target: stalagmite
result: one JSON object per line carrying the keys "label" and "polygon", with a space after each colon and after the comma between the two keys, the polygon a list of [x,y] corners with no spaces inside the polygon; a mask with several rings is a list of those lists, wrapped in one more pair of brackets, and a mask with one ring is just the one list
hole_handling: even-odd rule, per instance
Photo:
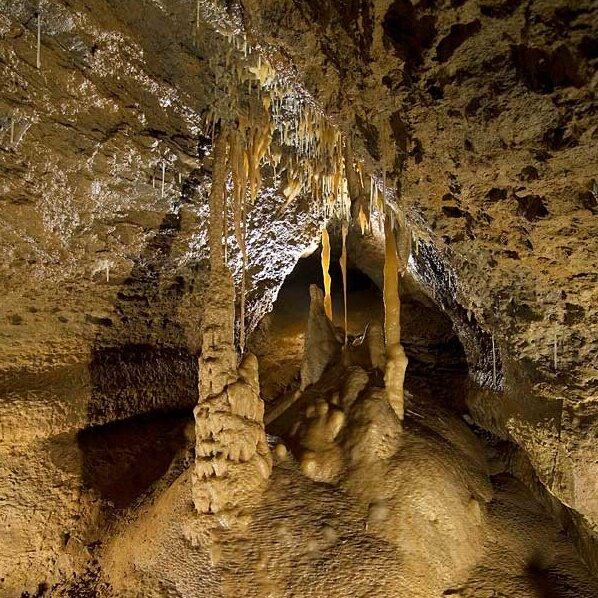
{"label": "stalagmite", "polygon": [[259,395],[257,359],[251,354],[247,354],[238,370],[236,366],[237,358],[234,340],[234,288],[231,274],[224,262],[223,234],[229,136],[225,131],[217,136],[214,150],[212,187],[209,198],[210,217],[209,226],[210,266],[209,288],[202,321],[202,350],[199,367],[199,402],[194,411],[196,426],[196,447],[195,466],[192,479],[192,494],[195,507],[199,513],[216,513],[223,524],[231,524],[239,510],[249,506],[254,494],[265,486],[271,471],[272,460],[267,444],[263,421],[264,407]]}
{"label": "stalagmite", "polygon": [[359,209],[359,217],[358,215],[361,230],[362,236],[365,235],[366,232],[368,228],[369,220],[362,208],[361,206]]}
{"label": "stalagmite", "polygon": [[339,261],[342,273],[343,293],[344,317],[344,345],[347,346],[348,334],[348,317],[347,294],[347,260],[346,239],[348,231],[348,225],[346,221],[343,221],[342,226],[342,253]]}
{"label": "stalagmite", "polygon": [[386,393],[390,404],[400,420],[404,419],[404,403],[403,388],[405,373],[407,365],[407,358],[400,342],[400,302],[398,274],[399,270],[399,263],[395,239],[389,214],[387,214],[384,222],[385,242],[384,287],[383,292],[385,316],[386,362],[385,379]]}
{"label": "stalagmite", "polygon": [[386,363],[384,340],[384,335],[382,325],[378,322],[374,321],[370,325],[367,330],[365,339],[368,350],[371,366],[380,370],[380,371],[384,371]]}
{"label": "stalagmite", "polygon": [[315,285],[310,285],[310,309],[305,340],[304,353],[300,371],[301,381],[300,388],[303,390],[318,381],[328,365],[338,356],[341,347],[334,328],[325,311],[325,298],[320,288]]}
{"label": "stalagmite", "polygon": [[330,245],[329,236],[326,226],[322,230],[322,255],[321,260],[325,291],[324,304],[325,312],[329,320],[332,321],[332,309],[331,286],[331,277],[329,273],[330,259]]}

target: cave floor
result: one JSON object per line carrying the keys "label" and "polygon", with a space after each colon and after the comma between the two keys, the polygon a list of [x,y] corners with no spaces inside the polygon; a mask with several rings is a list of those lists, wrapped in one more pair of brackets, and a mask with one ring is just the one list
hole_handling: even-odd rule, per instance
{"label": "cave floor", "polygon": [[[542,598],[590,598],[598,595],[598,583],[576,552],[572,542],[529,489],[511,475],[499,444],[469,425],[461,393],[467,371],[449,322],[420,297],[403,296],[404,343],[410,360],[406,381],[406,416],[403,429],[383,395],[381,373],[369,367],[360,340],[365,328],[381,316],[381,296],[372,283],[354,274],[349,295],[350,346],[298,400],[266,426],[275,466],[264,494],[247,496],[235,524],[228,526],[216,516],[197,516],[191,497],[191,467],[193,463],[193,416],[187,411],[151,414],[17,446],[0,446],[0,470],[6,486],[4,512],[8,542],[0,545],[0,559],[9,565],[6,596],[54,595],[84,597],[345,596],[425,597],[448,596]],[[266,414],[298,389],[309,308],[308,283],[319,280],[303,275],[283,286],[274,309],[248,341],[258,360]],[[333,287],[335,325],[343,324],[338,279]],[[36,583],[51,570],[63,571],[67,581]],[[16,588],[34,588],[21,594]]]}
{"label": "cave floor", "polygon": [[578,557],[570,541],[521,483],[503,472],[488,476],[487,449],[454,414],[439,406],[426,407],[414,400],[410,405],[418,417],[408,417],[397,453],[389,458],[349,468],[335,484],[316,482],[303,474],[293,453],[276,463],[267,491],[252,504],[243,526],[222,529],[213,518],[198,518],[193,510],[188,468],[170,484],[169,476],[142,505],[127,512],[101,552],[102,578],[109,583],[100,595],[203,596],[417,596],[596,597],[598,584]]}

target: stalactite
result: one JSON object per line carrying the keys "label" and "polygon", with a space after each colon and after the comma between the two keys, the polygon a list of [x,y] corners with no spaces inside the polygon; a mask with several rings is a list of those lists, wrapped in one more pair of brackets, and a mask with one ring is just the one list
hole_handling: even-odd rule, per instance
{"label": "stalactite", "polygon": [[[371,225],[370,220],[374,205],[378,211],[380,230],[384,229],[383,217],[385,212],[386,172],[392,165],[394,154],[389,123],[383,116],[384,145],[381,159],[382,191],[380,198],[379,185],[370,177],[369,205],[360,163],[353,157],[351,143],[305,96],[298,95],[259,52],[254,52],[243,35],[233,35],[229,33],[227,37],[231,50],[241,52],[233,69],[231,56],[226,57],[227,64],[231,63],[232,80],[228,83],[232,100],[231,113],[236,114],[237,124],[230,137],[230,166],[233,184],[233,206],[235,234],[242,258],[240,343],[242,348],[245,340],[244,317],[247,256],[244,220],[247,209],[246,201],[255,202],[261,183],[261,163],[268,160],[277,174],[284,173],[285,186],[283,192],[286,198],[282,211],[302,192],[308,191],[320,206],[324,220],[336,217],[347,223],[351,217],[358,219],[363,235]],[[325,228],[322,232],[322,263],[326,293],[326,314],[332,319],[331,279],[329,274],[330,244],[328,233]],[[215,114],[211,109],[206,116],[206,129],[214,135],[215,127]],[[277,130],[276,142],[281,149],[271,150],[273,134]],[[293,152],[282,151],[284,145],[293,147]]]}
{"label": "stalactite", "polygon": [[390,215],[387,213],[384,224],[385,244],[384,284],[383,292],[385,315],[386,367],[385,374],[385,382],[387,397],[393,409],[402,422],[404,416],[404,393],[403,389],[405,373],[407,365],[407,358],[400,342],[400,301],[398,273],[399,269],[399,263],[395,239]]}
{"label": "stalactite", "polygon": [[332,321],[333,314],[332,309],[331,286],[331,277],[329,273],[330,259],[330,244],[329,235],[326,226],[322,230],[322,250],[321,261],[325,292],[324,304],[325,312],[330,321]]}
{"label": "stalactite", "polygon": [[385,253],[384,276],[385,331],[386,345],[392,345],[400,343],[400,303],[398,279],[398,274],[399,266],[394,235],[392,228],[390,215],[387,215],[385,221]]}
{"label": "stalactite", "polygon": [[351,144],[347,142],[345,150],[345,172],[348,192],[351,202],[351,216],[358,221],[360,226],[362,235],[364,235],[368,229],[369,221],[369,197],[367,197],[360,165],[356,163],[353,154]]}
{"label": "stalactite", "polygon": [[210,217],[209,226],[209,237],[210,263],[212,270],[216,273],[225,270],[222,237],[224,213],[224,206],[226,194],[227,165],[228,145],[228,131],[224,130],[217,138],[214,146],[212,186],[210,191],[209,200]]}
{"label": "stalactite", "polygon": [[224,263],[228,268],[228,202],[227,197],[225,197],[223,207],[224,212],[223,219],[223,228],[222,233],[224,253]]}
{"label": "stalactite", "polygon": [[240,299],[240,312],[239,343],[242,352],[245,344],[245,304],[247,259],[246,236],[246,209],[245,205],[249,173],[249,162],[248,151],[246,147],[246,122],[240,118],[240,123],[231,135],[230,162],[233,185],[233,216],[235,235],[241,254],[242,264]]}
{"label": "stalactite", "polygon": [[165,192],[165,173],[166,165],[164,160],[163,159],[161,168],[162,172],[161,189],[161,196],[163,199]]}
{"label": "stalactite", "polygon": [[41,37],[42,15],[42,4],[41,0],[39,1],[38,8],[37,31],[37,40],[36,63],[36,68],[39,69],[41,68]]}
{"label": "stalactite", "polygon": [[382,232],[385,226],[385,203],[386,181],[386,172],[384,171],[383,175],[382,190],[382,194],[377,195],[378,200],[379,218],[379,227]]}
{"label": "stalactite", "polygon": [[348,231],[348,225],[347,221],[343,221],[342,224],[341,234],[342,238],[342,253],[339,261],[342,273],[343,293],[344,315],[344,328],[345,332],[344,337],[344,345],[347,346],[348,338],[348,316],[347,293],[347,260],[346,239]]}
{"label": "stalactite", "polygon": [[492,359],[493,381],[493,386],[496,387],[497,379],[496,355],[495,344],[495,338],[493,333],[492,335],[491,341],[492,349]]}
{"label": "stalactite", "polygon": [[[333,123],[329,121],[310,99],[293,86],[283,74],[279,74],[257,48],[251,47],[244,33],[233,33],[227,29],[223,34],[228,42],[229,54],[237,52],[236,59],[227,54],[225,61],[232,76],[228,84],[232,103],[230,116],[239,118],[239,132],[247,157],[247,183],[250,199],[254,203],[261,184],[260,165],[267,157],[277,176],[286,171],[284,193],[286,200],[283,210],[302,192],[311,192],[311,196],[321,205],[324,218],[346,218],[351,207],[348,198],[352,201],[351,180],[357,169],[360,200],[352,215],[361,224],[363,234],[368,227],[372,210],[368,208],[361,167],[355,159],[347,157],[346,152],[351,144]],[[390,127],[387,117],[382,115],[384,139],[381,167],[384,173],[392,167],[394,156]],[[275,130],[276,144],[292,147],[292,152],[277,151],[278,159],[274,159],[270,147]],[[213,134],[213,110],[206,116],[206,129]],[[371,197],[378,203],[378,187],[372,183]],[[239,116],[239,106],[243,115]]]}
{"label": "stalactite", "polygon": [[246,298],[247,259],[246,231],[247,229],[246,212],[243,205],[242,210],[242,267],[241,280],[240,303],[240,315],[239,338],[239,344],[241,352],[243,352],[245,348],[245,320]]}

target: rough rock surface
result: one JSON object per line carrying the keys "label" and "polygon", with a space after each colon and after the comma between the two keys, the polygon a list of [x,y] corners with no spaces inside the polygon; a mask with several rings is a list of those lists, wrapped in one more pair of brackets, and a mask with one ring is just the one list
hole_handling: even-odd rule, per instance
{"label": "rough rock surface", "polygon": [[[88,487],[86,450],[78,444],[79,430],[145,413],[193,408],[198,398],[197,361],[207,266],[207,202],[211,176],[211,140],[202,135],[207,109],[226,97],[214,74],[224,71],[222,40],[203,25],[197,30],[194,9],[185,2],[42,2],[41,69],[36,69],[37,1],[0,1],[0,217],[0,427],[1,463],[0,520],[7,531],[0,554],[0,594],[36,593],[41,585],[70,574],[86,559],[83,547],[97,541],[96,522],[105,516],[98,495]],[[283,197],[266,187],[248,217],[249,284],[247,325],[250,330],[270,307],[286,275],[319,235],[313,216],[300,201],[285,208]],[[229,260],[238,284],[241,260],[231,231]],[[45,447],[59,443],[64,459],[52,460]]]}
{"label": "rough rock surface", "polygon": [[[38,592],[89,562],[88,548],[99,541],[98,527],[112,516],[105,497],[89,486],[89,448],[78,431],[144,413],[193,407],[197,401],[197,358],[207,266],[207,199],[211,174],[210,139],[203,135],[203,120],[212,105],[229,101],[219,76],[226,70],[224,40],[195,18],[195,3],[179,0],[62,0],[42,3],[41,68],[36,68],[37,1],[0,0],[0,289],[0,522],[7,531],[0,552],[0,593]],[[295,69],[293,74],[345,131],[354,133],[354,145],[377,171],[383,162],[398,190],[393,204],[406,213],[405,238],[416,237],[404,285],[417,284],[450,316],[465,348],[472,377],[468,403],[477,424],[522,448],[511,467],[529,482],[538,476],[558,512],[571,523],[586,556],[594,554],[598,510],[596,290],[597,132],[595,120],[597,6],[590,0],[349,0],[244,0],[242,16],[253,35]],[[277,190],[265,189],[249,215],[248,329],[253,328],[270,307],[286,275],[318,236],[318,228],[304,198],[286,207]],[[379,283],[384,259],[380,234],[361,239],[353,230],[352,262]],[[506,484],[504,499],[497,507],[506,543],[530,523],[523,512],[512,525],[504,522],[521,494]],[[170,491],[180,499],[162,521],[166,526],[189,505],[190,480]],[[231,234],[231,265],[239,281],[240,259]],[[203,552],[196,570],[206,572],[206,588],[214,581]],[[355,546],[343,558],[356,559],[363,547]],[[346,531],[349,536],[363,521],[357,516]],[[484,590],[479,570],[472,586]],[[308,484],[317,504],[321,489]],[[545,524],[539,513],[532,518],[539,529]]]}
{"label": "rough rock surface", "polygon": [[[138,2],[91,5],[42,4],[42,69],[35,69],[36,2],[4,2],[0,25],[2,33],[2,88],[0,176],[2,264],[0,274],[3,287],[0,356],[0,369],[6,382],[30,372],[37,374],[65,367],[64,376],[82,387],[82,410],[70,414],[79,421],[63,423],[77,428],[87,423],[84,395],[89,395],[91,424],[135,413],[141,397],[120,395],[117,405],[110,405],[113,393],[146,392],[152,373],[165,360],[174,371],[155,374],[155,384],[163,384],[148,401],[147,409],[157,408],[161,399],[171,408],[176,402],[164,378],[190,377],[183,371],[200,346],[201,303],[207,264],[207,198],[211,171],[210,140],[202,136],[203,120],[209,107],[224,93],[214,82],[214,75],[224,67],[216,60],[223,41],[204,27],[197,32],[186,5],[174,2],[162,7]],[[268,188],[248,216],[250,233],[247,240],[249,256],[248,329],[252,329],[272,304],[282,280],[317,236],[312,214],[300,202],[281,210],[284,199]],[[139,374],[132,354],[143,352],[158,363]],[[231,231],[230,264],[239,279],[240,259]],[[115,389],[110,380],[110,370],[128,379],[128,389]],[[11,144],[10,132],[13,121],[16,133]],[[162,164],[166,175],[162,194]]]}
{"label": "rough rock surface", "polygon": [[[244,528],[224,529],[213,520],[199,522],[190,509],[189,473],[161,487],[127,518],[100,553],[99,560],[114,594],[139,591],[146,595],[213,596],[346,596],[350,591],[369,596],[430,596],[449,595],[479,597],[493,594],[531,598],[551,592],[564,597],[591,597],[597,587],[569,543],[522,486],[488,462],[489,449],[454,413],[430,397],[406,394],[407,412],[404,431],[389,404],[383,388],[376,386],[376,372],[336,362],[301,396],[298,403],[278,422],[277,456],[270,483],[261,498],[253,503],[252,517]],[[358,357],[359,347],[343,358],[343,362]],[[297,430],[289,429],[291,423],[299,424]]]}
{"label": "rough rock surface", "polygon": [[[588,0],[486,0],[442,1],[378,0],[374,2],[249,1],[243,2],[249,25],[262,42],[295,66],[306,87],[345,130],[353,132],[356,145],[377,164],[383,163],[396,176],[398,202],[416,239],[410,268],[451,316],[462,336],[475,382],[470,397],[471,410],[481,425],[515,442],[525,450],[544,485],[563,502],[580,512],[594,532],[598,523],[598,455],[596,451],[596,317],[596,220],[598,156],[596,138],[596,4]],[[394,161],[383,156],[390,126]]]}

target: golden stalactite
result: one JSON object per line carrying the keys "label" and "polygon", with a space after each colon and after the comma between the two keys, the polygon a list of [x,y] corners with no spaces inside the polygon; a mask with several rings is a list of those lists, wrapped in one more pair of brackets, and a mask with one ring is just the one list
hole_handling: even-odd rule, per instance
{"label": "golden stalactite", "polygon": [[224,253],[223,242],[224,220],[224,204],[226,200],[226,188],[227,170],[226,166],[228,153],[228,133],[227,129],[223,129],[215,141],[214,147],[212,184],[209,196],[210,219],[209,226],[210,263],[213,270],[221,270],[224,266]]}
{"label": "golden stalactite", "polygon": [[330,244],[329,235],[326,227],[323,227],[322,232],[322,251],[321,260],[325,291],[324,306],[326,315],[330,321],[332,321],[333,315],[332,308],[331,285],[331,277],[329,272],[330,262]]}
{"label": "golden stalactite", "polygon": [[404,380],[407,363],[407,358],[401,343],[400,304],[399,279],[399,260],[394,232],[390,215],[386,214],[384,224],[385,246],[384,281],[383,291],[384,309],[384,326],[386,346],[386,358],[385,381],[386,392],[389,403],[401,421],[404,419]]}
{"label": "golden stalactite", "polygon": [[348,340],[348,315],[347,292],[347,254],[346,241],[348,230],[348,221],[343,220],[341,228],[342,246],[342,250],[339,262],[340,264],[342,274],[343,294],[344,318],[344,345],[347,346]]}

